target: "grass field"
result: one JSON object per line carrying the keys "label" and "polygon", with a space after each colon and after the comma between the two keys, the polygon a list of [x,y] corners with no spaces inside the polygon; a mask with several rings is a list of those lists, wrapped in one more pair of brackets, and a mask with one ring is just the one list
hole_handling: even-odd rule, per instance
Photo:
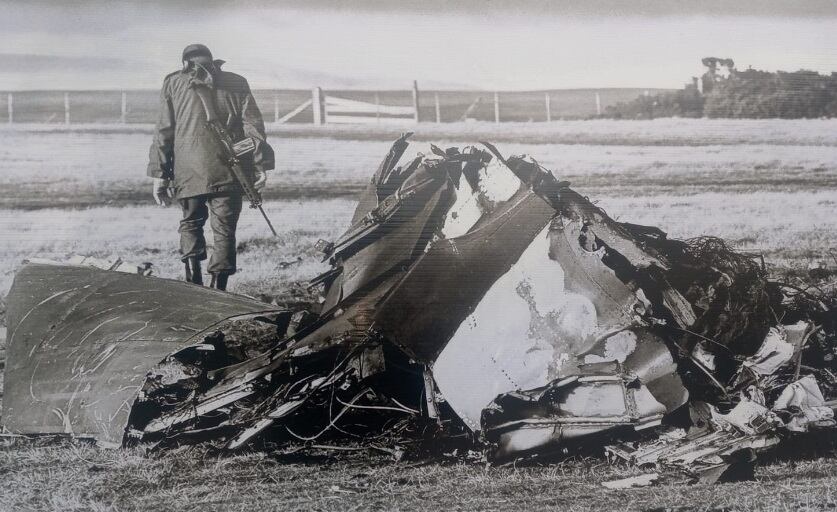
{"label": "grass field", "polygon": [[[484,140],[495,142],[505,154],[529,153],[561,178],[571,181],[576,187],[594,196],[683,195],[710,191],[730,193],[761,191],[830,190],[837,184],[837,120],[788,121],[658,120],[650,121],[577,121],[494,125],[485,123],[425,124],[397,127],[275,126],[269,132],[277,154],[277,167],[264,194],[267,199],[355,197],[400,131],[413,130],[415,141],[406,154],[429,153],[428,140],[440,145],[472,145]],[[18,129],[0,128],[0,158],[5,164],[0,176],[0,208],[141,204],[147,202],[149,181],[144,174],[151,134],[149,127],[110,128],[105,126],[50,127],[41,125]]]}
{"label": "grass field", "polygon": [[[820,452],[810,452],[811,442],[802,443],[757,468],[755,482],[690,487],[672,480],[646,490],[606,491],[599,482],[638,472],[594,458],[533,467],[489,467],[453,461],[397,462],[363,453],[341,458],[325,452],[302,458],[261,452],[219,457],[199,448],[149,456],[138,450],[107,451],[67,442],[51,444],[15,439],[0,443],[0,510],[354,510],[358,509],[465,510],[514,509],[583,510],[813,510],[836,507],[837,453],[832,442],[820,440]],[[499,136],[501,152],[530,154],[621,220],[658,226],[677,238],[707,234],[725,237],[739,249],[763,253],[773,272],[804,269],[812,261],[831,260],[837,241],[837,125],[826,121],[740,123],[667,120],[658,122],[539,125],[525,125],[510,134],[490,125],[461,125],[459,133],[432,126],[416,134],[419,141],[439,136],[439,145],[473,143],[485,134]],[[4,296],[21,261],[28,257],[64,258],[68,253],[102,256],[117,254],[125,259],[154,262],[156,275],[177,278],[181,271],[176,252],[178,211],[148,205],[144,168],[149,136],[143,133],[29,132],[1,130],[0,156],[6,164],[0,173],[0,294]],[[272,176],[267,210],[281,235],[272,239],[256,213],[248,210],[240,224],[240,271],[230,283],[234,292],[289,298],[293,283],[311,277],[323,268],[312,247],[319,238],[333,239],[345,228],[354,205],[351,195],[361,187],[388,148],[389,132],[364,133],[350,140],[350,131],[285,132],[276,141],[280,167]],[[415,143],[407,153],[427,152],[427,144]],[[528,133],[537,144],[520,142]]]}

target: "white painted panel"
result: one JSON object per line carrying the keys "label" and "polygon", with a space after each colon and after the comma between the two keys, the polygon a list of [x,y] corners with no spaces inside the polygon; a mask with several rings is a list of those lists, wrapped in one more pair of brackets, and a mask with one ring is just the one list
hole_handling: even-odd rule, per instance
{"label": "white painted panel", "polygon": [[564,290],[564,272],[559,263],[548,258],[548,226],[532,242],[515,265],[493,285],[472,314],[464,321],[433,366],[434,377],[441,393],[453,409],[472,430],[479,430],[481,412],[497,395],[515,390],[536,388],[545,385],[560,375],[564,364],[597,329],[597,316],[593,303],[584,296]]}
{"label": "white painted panel", "polygon": [[446,238],[453,238],[464,235],[476,224],[483,215],[490,213],[491,208],[484,210],[485,202],[481,203],[480,199],[489,201],[492,207],[496,203],[509,200],[520,188],[522,182],[505,165],[495,158],[485,167],[479,170],[477,190],[473,190],[465,178],[461,178],[454,205],[448,210],[442,231]]}

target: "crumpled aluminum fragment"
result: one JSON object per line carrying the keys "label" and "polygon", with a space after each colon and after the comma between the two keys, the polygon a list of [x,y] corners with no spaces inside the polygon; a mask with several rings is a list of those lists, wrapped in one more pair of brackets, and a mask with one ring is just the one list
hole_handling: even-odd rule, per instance
{"label": "crumpled aluminum fragment", "polygon": [[828,406],[816,381],[813,376],[808,375],[786,387],[774,403],[773,410],[781,410],[794,411],[793,417],[784,425],[788,430],[796,432],[807,432],[811,427],[816,428],[836,426],[834,410]]}
{"label": "crumpled aluminum fragment", "polygon": [[752,356],[748,358],[743,362],[742,366],[748,368],[759,375],[771,375],[779,368],[788,362],[793,357],[795,350],[794,346],[786,341],[787,337],[784,329],[780,327],[771,327],[758,351]]}

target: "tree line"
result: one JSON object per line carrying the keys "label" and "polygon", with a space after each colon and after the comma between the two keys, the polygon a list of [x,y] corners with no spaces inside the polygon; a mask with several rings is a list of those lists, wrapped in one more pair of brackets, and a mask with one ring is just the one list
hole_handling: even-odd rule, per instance
{"label": "tree line", "polygon": [[813,71],[802,70],[794,72],[769,72],[750,69],[742,71],[732,71],[729,77],[716,81],[708,93],[702,95],[696,84],[690,84],[680,90],[641,96],[629,102],[621,102],[606,108],[602,116],[607,118],[644,119],[659,117],[759,118],[808,118],[837,117],[837,73],[822,75]]}

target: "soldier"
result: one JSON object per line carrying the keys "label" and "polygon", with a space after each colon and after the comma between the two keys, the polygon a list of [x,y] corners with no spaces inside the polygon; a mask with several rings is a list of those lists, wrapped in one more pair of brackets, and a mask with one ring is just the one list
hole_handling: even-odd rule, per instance
{"label": "soldier", "polygon": [[213,93],[216,113],[226,121],[226,128],[236,141],[250,136],[256,144],[255,151],[242,160],[242,167],[258,191],[266,184],[266,171],[274,168],[273,149],[267,144],[262,117],[245,79],[239,75],[221,70],[222,60],[214,60],[209,49],[200,43],[185,47],[182,56],[183,68],[165,77],[160,97],[160,112],[149,158],[148,175],[153,178],[153,197],[158,204],[167,206],[171,197],[181,205],[183,215],[179,228],[181,258],[185,265],[186,281],[203,285],[201,263],[207,256],[203,227],[208,218],[214,237],[214,247],[208,267],[211,278],[211,286],[222,290],[226,289],[228,277],[236,272],[236,245],[235,232],[242,206],[243,191],[224,157],[222,147],[206,125],[207,114],[194,86],[208,86]]}

